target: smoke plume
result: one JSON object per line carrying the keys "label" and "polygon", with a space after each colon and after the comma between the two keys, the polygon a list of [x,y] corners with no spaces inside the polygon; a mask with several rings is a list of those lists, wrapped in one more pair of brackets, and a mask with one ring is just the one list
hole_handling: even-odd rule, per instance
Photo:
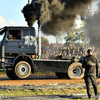
{"label": "smoke plume", "polygon": [[86,31],[87,35],[88,39],[89,39],[89,43],[94,46],[99,47],[100,47],[100,10],[99,12],[100,7],[100,3],[99,2],[98,7],[99,5],[98,12],[97,12],[92,16],[94,17],[88,17],[86,20],[86,24],[85,28],[87,32]]}
{"label": "smoke plume", "polygon": [[88,4],[89,4],[93,1],[91,0],[32,0],[31,4],[30,5],[26,5],[23,9],[22,11],[27,22],[30,27],[32,27],[32,26],[37,19],[40,22],[38,23],[42,25],[42,29],[41,27],[43,33],[47,34],[58,35],[56,34],[67,32],[74,24],[74,20],[76,17],[76,15],[83,15],[84,13],[84,11]]}
{"label": "smoke plume", "polygon": [[25,19],[27,22],[28,26],[30,26],[31,27],[34,23],[36,21],[36,17],[37,11],[33,6],[31,3],[30,5],[28,4],[25,6],[24,7],[22,11],[22,12],[24,15]]}

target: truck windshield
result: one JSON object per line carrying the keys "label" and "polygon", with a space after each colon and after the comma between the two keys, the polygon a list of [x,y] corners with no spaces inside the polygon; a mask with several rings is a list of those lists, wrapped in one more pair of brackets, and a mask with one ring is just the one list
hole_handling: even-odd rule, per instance
{"label": "truck windshield", "polygon": [[1,35],[0,33],[0,43],[2,41],[5,33]]}

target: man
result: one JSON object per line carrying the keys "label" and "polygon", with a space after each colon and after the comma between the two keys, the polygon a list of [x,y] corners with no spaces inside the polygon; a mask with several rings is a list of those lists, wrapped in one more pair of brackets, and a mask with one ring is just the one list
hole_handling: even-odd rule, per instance
{"label": "man", "polygon": [[87,52],[88,55],[85,57],[83,62],[82,67],[85,68],[85,73],[84,77],[86,85],[88,97],[89,99],[93,98],[91,97],[92,95],[90,86],[90,82],[92,82],[92,83],[94,90],[96,98],[97,100],[99,95],[98,93],[97,84],[98,70],[98,62],[96,58],[92,55],[92,50],[90,49],[88,49]]}
{"label": "man", "polygon": [[16,38],[17,39],[21,39],[21,33],[19,31],[18,34]]}

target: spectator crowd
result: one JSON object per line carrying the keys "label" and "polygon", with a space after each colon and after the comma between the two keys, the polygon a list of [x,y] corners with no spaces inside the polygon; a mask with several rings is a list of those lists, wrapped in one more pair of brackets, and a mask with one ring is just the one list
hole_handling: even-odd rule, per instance
{"label": "spectator crowd", "polygon": [[[63,48],[56,46],[57,47],[51,46],[53,47],[49,46],[44,46],[46,47],[42,47],[41,54],[41,59],[53,59],[54,54],[55,55],[59,55],[73,57],[73,56],[78,59],[79,59],[83,56],[86,56],[86,48],[85,50],[84,46],[80,46],[76,47],[77,46],[73,46],[69,47],[71,46],[67,47],[61,47]],[[94,48],[93,51],[93,55],[98,58],[99,63],[100,61],[100,51],[99,53],[100,49],[100,48]]]}
{"label": "spectator crowd", "polygon": [[78,58],[78,60],[81,56],[85,56],[85,51],[84,46],[80,47],[71,47],[73,46],[69,47],[63,47],[61,48],[57,46],[56,47],[52,47],[46,46],[47,47],[43,47],[41,51],[41,59],[53,59],[53,56],[56,55],[68,56],[71,57],[69,56],[74,56]]}

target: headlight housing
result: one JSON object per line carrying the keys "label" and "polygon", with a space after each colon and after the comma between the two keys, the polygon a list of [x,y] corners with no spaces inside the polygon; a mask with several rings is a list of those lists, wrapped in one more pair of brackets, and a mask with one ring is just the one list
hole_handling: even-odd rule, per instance
{"label": "headlight housing", "polygon": [[1,57],[0,62],[4,62],[4,58],[2,58]]}

